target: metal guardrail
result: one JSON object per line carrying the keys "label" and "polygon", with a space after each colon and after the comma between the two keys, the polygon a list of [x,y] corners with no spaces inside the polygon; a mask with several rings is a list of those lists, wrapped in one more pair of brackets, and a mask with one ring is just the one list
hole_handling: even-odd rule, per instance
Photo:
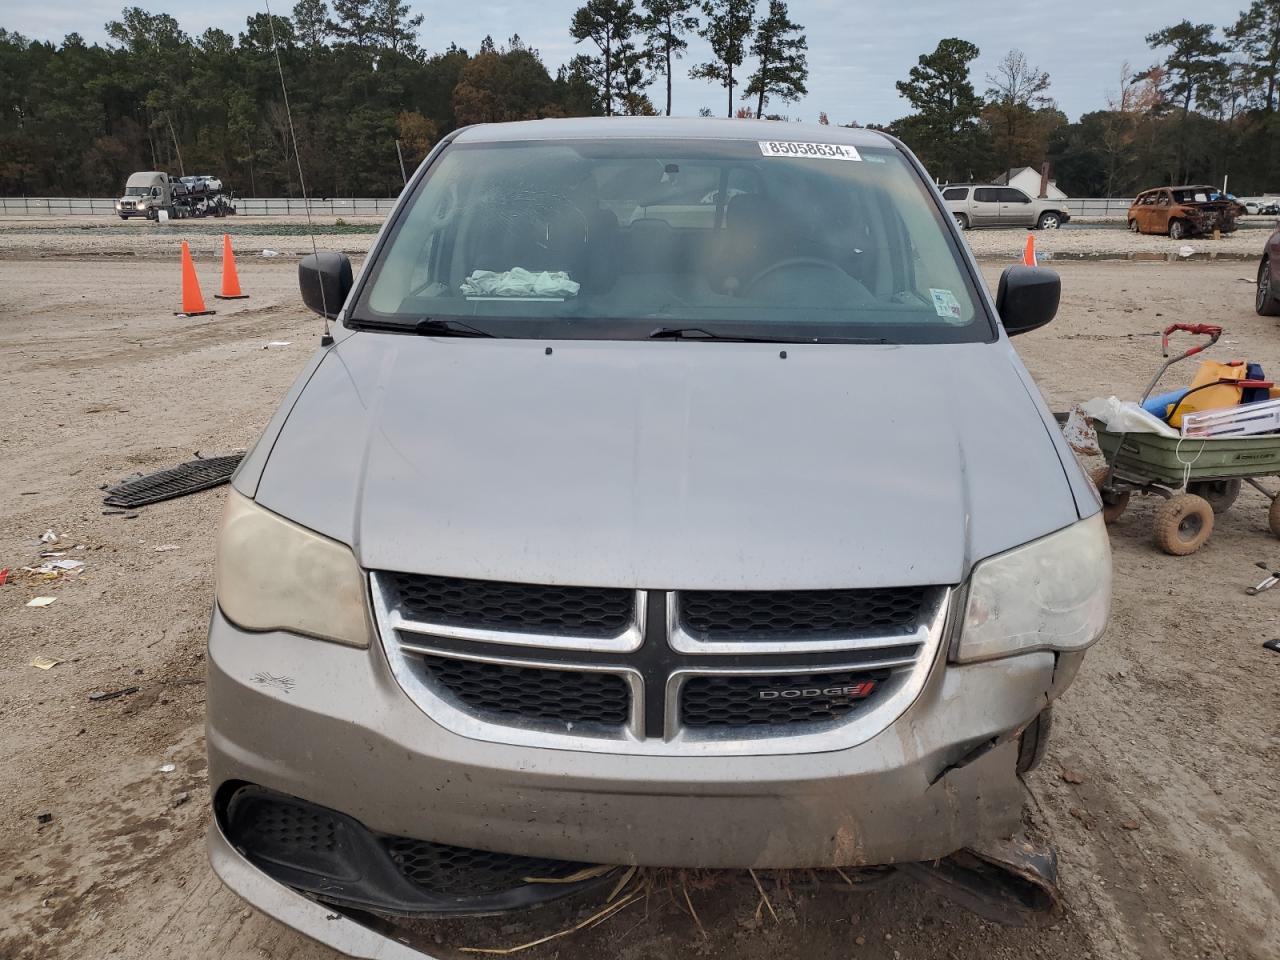
{"label": "metal guardrail", "polygon": [[[328,198],[307,200],[284,198],[233,198],[238,214],[257,216],[304,215],[309,205],[312,215],[337,216],[384,216],[389,213],[397,198]],[[0,216],[115,216],[114,198],[0,197]]]}
{"label": "metal guardrail", "polygon": [[[396,198],[323,198],[307,201],[285,198],[234,198],[238,214],[256,216],[305,215],[309,203],[311,215],[338,216],[384,216],[390,212]],[[114,198],[90,198],[0,197],[0,216],[73,216],[114,215]],[[1131,203],[1130,198],[1074,198],[1064,201],[1069,211],[1075,217],[1124,217]]]}

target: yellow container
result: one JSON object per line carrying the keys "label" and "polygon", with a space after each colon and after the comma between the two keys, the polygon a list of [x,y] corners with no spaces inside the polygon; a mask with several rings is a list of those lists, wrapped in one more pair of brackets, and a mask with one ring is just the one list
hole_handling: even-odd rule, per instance
{"label": "yellow container", "polygon": [[[1216,383],[1221,380],[1246,380],[1247,368],[1242,362],[1234,365],[1205,359],[1201,364],[1190,386],[1191,392],[1177,405],[1177,409],[1169,420],[1171,426],[1180,427],[1183,415],[1206,410],[1221,409],[1239,405],[1243,388],[1230,383]],[[1218,385],[1195,389],[1203,385],[1214,383]]]}

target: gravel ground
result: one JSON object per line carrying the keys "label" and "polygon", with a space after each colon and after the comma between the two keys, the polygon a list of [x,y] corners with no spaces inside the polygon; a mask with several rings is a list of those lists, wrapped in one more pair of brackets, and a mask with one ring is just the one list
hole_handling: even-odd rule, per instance
{"label": "gravel ground", "polygon": [[[0,225],[0,376],[8,400],[0,414],[0,567],[33,566],[48,528],[84,571],[47,580],[16,571],[0,593],[0,934],[4,960],[203,957],[299,960],[333,956],[240,903],[213,878],[203,857],[202,834],[209,815],[203,753],[203,632],[212,596],[213,539],[224,489],[144,508],[136,519],[103,513],[98,486],[186,459],[250,445],[315,344],[321,323],[299,307],[292,262],[251,255],[264,233],[240,236],[241,280],[251,300],[217,304],[215,317],[175,318],[178,273],[172,247],[180,237],[199,239],[206,296],[218,274],[205,265],[214,236],[133,223],[69,234],[52,224]],[[883,886],[851,889],[830,875],[769,888],[775,921],[748,878],[724,874],[660,878],[649,895],[606,923],[518,955],[532,959],[617,957],[623,960],[918,958],[966,960],[1205,957],[1262,960],[1280,956],[1280,657],[1259,645],[1280,632],[1280,589],[1251,599],[1242,590],[1260,578],[1253,561],[1280,557],[1261,495],[1247,489],[1201,553],[1180,560],[1155,552],[1149,541],[1154,502],[1138,500],[1112,531],[1117,577],[1112,626],[1059,706],[1047,761],[1029,780],[1033,810],[1058,847],[1066,911],[1046,930],[1004,929],[981,920],[898,874]],[[1064,303],[1057,321],[1016,343],[1053,409],[1099,394],[1136,395],[1160,360],[1155,331],[1174,320],[1221,323],[1228,329],[1215,357],[1249,357],[1280,373],[1280,326],[1251,312],[1251,263],[1063,262]],[[551,913],[425,927],[440,956],[458,956],[459,946],[512,946],[569,925],[571,916]],[[969,233],[990,284],[1021,246],[1024,230]],[[1161,244],[1161,239],[1084,228],[1036,236],[1048,250],[1093,234],[1100,244]],[[136,692],[93,703],[90,693],[133,688]],[[47,609],[24,606],[34,596],[57,597]],[[41,655],[62,661],[47,671],[30,666]],[[352,247],[370,235],[326,238]],[[171,270],[138,261],[164,256]]]}

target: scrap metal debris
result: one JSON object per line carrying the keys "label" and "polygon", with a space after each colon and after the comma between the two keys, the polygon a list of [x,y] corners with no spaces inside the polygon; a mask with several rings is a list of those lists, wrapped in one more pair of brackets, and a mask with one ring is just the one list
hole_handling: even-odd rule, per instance
{"label": "scrap metal debris", "polygon": [[110,691],[98,691],[90,694],[88,699],[93,702],[99,702],[109,700],[128,695],[138,692],[139,688],[134,686]]}
{"label": "scrap metal debris", "polygon": [[37,656],[30,661],[30,666],[43,670],[47,670],[51,669],[59,664],[64,662],[63,660],[42,656]]}
{"label": "scrap metal debris", "polygon": [[108,489],[103,501],[105,505],[132,509],[205,490],[227,482],[243,458],[243,451],[233,454],[189,461],[175,467],[127,480]]}

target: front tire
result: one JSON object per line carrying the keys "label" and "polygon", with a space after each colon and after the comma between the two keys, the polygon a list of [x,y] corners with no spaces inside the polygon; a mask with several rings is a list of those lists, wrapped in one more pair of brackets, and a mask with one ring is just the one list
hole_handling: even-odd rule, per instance
{"label": "front tire", "polygon": [[1280,316],[1280,302],[1274,296],[1269,257],[1264,256],[1259,266],[1256,283],[1255,310],[1258,315],[1267,316]]}
{"label": "front tire", "polygon": [[1024,774],[1031,772],[1040,764],[1047,750],[1052,724],[1052,707],[1046,707],[1024,730],[1020,736],[1016,769],[1017,773]]}
{"label": "front tire", "polygon": [[954,214],[953,217],[958,228],[963,231],[967,231],[970,227],[969,218],[964,214]]}
{"label": "front tire", "polygon": [[1058,213],[1050,211],[1046,211],[1040,215],[1037,226],[1038,229],[1045,230],[1055,230],[1060,228],[1061,224],[1061,219]]}
{"label": "front tire", "polygon": [[1169,229],[1169,237],[1174,241],[1185,239],[1187,235],[1187,227],[1183,220],[1174,219],[1170,224]]}
{"label": "front tire", "polygon": [[1128,224],[1128,229],[1133,233],[1137,234],[1141,232],[1139,226],[1137,219],[1129,219]]}

